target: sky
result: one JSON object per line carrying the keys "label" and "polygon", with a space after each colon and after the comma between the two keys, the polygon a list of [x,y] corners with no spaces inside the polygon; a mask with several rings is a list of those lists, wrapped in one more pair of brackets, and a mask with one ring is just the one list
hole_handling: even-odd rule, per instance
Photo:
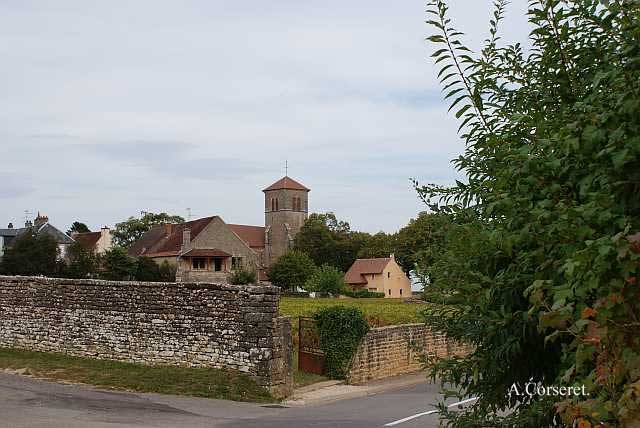
{"label": "sky", "polygon": [[[349,221],[353,230],[395,232],[425,208],[410,182],[449,184],[463,177],[449,162],[465,148],[456,131],[458,125],[441,92],[431,54],[435,48],[424,39],[434,31],[426,23],[426,2],[415,0],[235,1],[201,0],[65,1],[0,0],[0,227],[24,224],[26,209],[32,219],[38,211],[47,215],[53,225],[65,231],[74,220],[86,223],[93,231],[148,211],[197,217],[220,215],[228,223],[263,225],[263,189],[284,175],[287,161],[288,175],[310,188],[309,212],[334,212],[339,219]],[[483,0],[450,1],[454,25],[465,32],[468,46],[478,49],[486,37],[492,2]],[[512,0],[501,32],[505,42],[527,41],[526,0]]]}

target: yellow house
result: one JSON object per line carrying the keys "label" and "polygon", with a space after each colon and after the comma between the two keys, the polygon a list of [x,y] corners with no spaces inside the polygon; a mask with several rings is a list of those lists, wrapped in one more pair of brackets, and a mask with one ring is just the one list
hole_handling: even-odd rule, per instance
{"label": "yellow house", "polygon": [[396,261],[393,254],[387,258],[357,259],[349,269],[345,275],[345,282],[355,291],[361,289],[366,289],[372,292],[383,292],[387,298],[399,298],[411,296],[411,285],[410,281]]}

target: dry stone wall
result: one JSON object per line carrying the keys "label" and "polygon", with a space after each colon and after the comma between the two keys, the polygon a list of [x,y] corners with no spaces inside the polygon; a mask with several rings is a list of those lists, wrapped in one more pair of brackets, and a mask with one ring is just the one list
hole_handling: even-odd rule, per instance
{"label": "dry stone wall", "polygon": [[291,326],[289,318],[278,318],[279,289],[272,286],[244,286],[202,283],[152,283],[0,276],[0,346],[40,351],[61,352],[73,355],[154,365],[163,364],[170,365],[230,368],[245,372],[279,397],[291,392]]}
{"label": "dry stone wall", "polygon": [[420,357],[426,354],[433,357],[463,356],[471,350],[469,346],[455,343],[441,334],[434,333],[423,324],[406,324],[371,329],[362,340],[351,362],[349,371],[347,375],[347,381],[352,384],[356,384],[378,379],[420,371],[423,367]]}

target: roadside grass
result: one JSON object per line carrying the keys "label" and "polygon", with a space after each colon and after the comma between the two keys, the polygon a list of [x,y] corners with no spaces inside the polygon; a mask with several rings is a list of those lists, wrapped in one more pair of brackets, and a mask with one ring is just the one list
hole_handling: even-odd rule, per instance
{"label": "roadside grass", "polygon": [[239,401],[264,402],[271,402],[275,401],[268,391],[258,385],[246,375],[237,371],[211,368],[192,368],[172,366],[152,366],[71,356],[63,354],[26,351],[9,348],[0,348],[0,369],[10,369],[39,378],[50,380],[93,385],[102,388],[130,391],[182,395]]}

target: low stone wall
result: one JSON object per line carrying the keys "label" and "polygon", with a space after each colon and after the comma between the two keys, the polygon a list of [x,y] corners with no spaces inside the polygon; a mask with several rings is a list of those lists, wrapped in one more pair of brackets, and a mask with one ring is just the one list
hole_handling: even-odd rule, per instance
{"label": "low stone wall", "polygon": [[40,351],[57,352],[103,359],[109,359],[154,365],[158,364],[230,368],[245,372],[277,396],[287,396],[292,391],[292,373],[291,324],[289,318],[278,318],[279,288],[271,286],[245,286],[199,283],[152,283],[0,276],[0,346]]}
{"label": "low stone wall", "polygon": [[355,384],[378,379],[415,372],[424,369],[419,357],[425,353],[430,356],[441,357],[464,355],[470,351],[470,346],[457,344],[441,334],[434,333],[423,324],[407,324],[403,325],[389,326],[371,329],[363,339],[352,360],[347,377],[348,383]]}

